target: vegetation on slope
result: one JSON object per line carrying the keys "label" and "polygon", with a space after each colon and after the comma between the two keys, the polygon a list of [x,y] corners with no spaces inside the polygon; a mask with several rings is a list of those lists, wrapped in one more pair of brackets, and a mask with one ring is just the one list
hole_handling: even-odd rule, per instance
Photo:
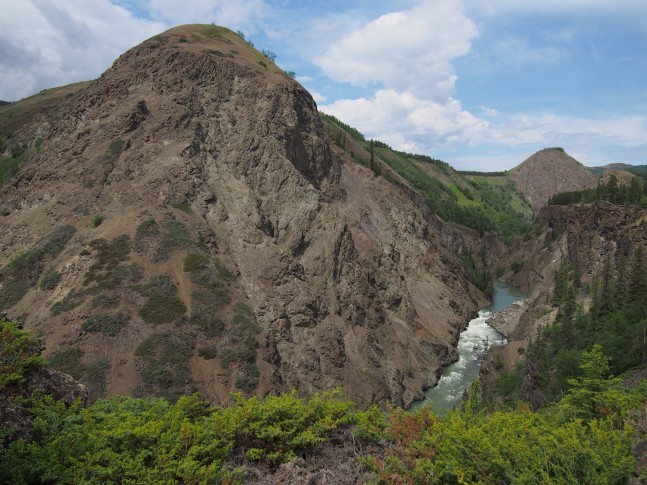
{"label": "vegetation on slope", "polygon": [[611,375],[621,375],[646,367],[647,361],[647,263],[643,248],[639,246],[629,257],[620,254],[618,261],[613,262],[607,257],[602,274],[598,275],[591,285],[584,286],[581,282],[581,271],[576,262],[565,261],[555,274],[554,291],[550,302],[558,309],[555,321],[550,325],[540,328],[538,336],[531,342],[524,358],[514,371],[505,373],[498,379],[494,395],[486,398],[491,401],[499,400],[512,406],[523,397],[532,401],[535,407],[560,400],[573,384],[573,379],[585,378],[585,372],[580,366],[586,354],[598,349],[599,353],[596,366],[601,378]]}
{"label": "vegetation on slope", "polygon": [[272,472],[280,463],[299,457],[307,459],[327,447],[348,447],[344,455],[354,454],[379,483],[626,483],[633,470],[632,442],[633,430],[624,418],[646,393],[626,392],[620,400],[612,390],[613,382],[603,378],[605,358],[598,347],[583,354],[582,377],[574,380],[564,399],[544,412],[531,412],[525,405],[509,411],[482,412],[477,401],[468,401],[464,409],[451,412],[442,420],[428,408],[412,414],[396,408],[383,412],[374,407],[362,412],[349,402],[341,401],[339,391],[325,393],[301,400],[295,392],[258,399],[234,395],[231,408],[212,407],[195,396],[180,398],[174,405],[163,399],[114,398],[100,401],[86,409],[66,405],[46,396],[29,393],[24,383],[34,369],[42,365],[30,338],[15,322],[0,321],[3,338],[0,342],[0,383],[0,396],[6,406],[19,406],[29,415],[31,431],[25,437],[9,420],[2,423],[0,447],[0,481],[11,483],[238,483],[246,479],[241,465],[257,464],[263,474]]}
{"label": "vegetation on slope", "polygon": [[423,196],[430,210],[445,220],[466,226],[475,230],[482,234],[486,231],[495,230],[499,231],[506,242],[529,228],[531,217],[531,211],[528,205],[517,192],[513,182],[504,174],[497,175],[477,173],[470,173],[467,177],[455,171],[445,162],[423,155],[417,155],[394,150],[385,143],[375,140],[367,141],[360,132],[330,115],[321,114],[331,139],[357,162],[374,170],[377,175],[381,175],[391,182],[410,186]]}
{"label": "vegetation on slope", "polygon": [[601,200],[623,205],[638,205],[642,207],[647,207],[647,181],[637,176],[633,177],[628,184],[621,184],[615,174],[611,174],[607,182],[599,181],[597,188],[578,191],[572,191],[556,194],[548,199],[548,205],[565,205],[590,203]]}

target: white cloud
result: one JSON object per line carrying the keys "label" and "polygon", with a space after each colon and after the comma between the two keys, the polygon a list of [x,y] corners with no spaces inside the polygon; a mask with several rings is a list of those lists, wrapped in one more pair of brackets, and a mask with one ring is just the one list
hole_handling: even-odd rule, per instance
{"label": "white cloud", "polygon": [[602,118],[587,118],[561,115],[553,113],[542,113],[536,114],[519,113],[501,117],[499,123],[492,125],[488,135],[489,140],[505,145],[512,146],[528,144],[543,144],[548,147],[568,141],[569,149],[591,147],[599,147],[605,144],[609,145],[630,147],[642,145],[647,139],[647,116],[613,116]]}
{"label": "white cloud", "polygon": [[148,11],[153,19],[175,25],[189,23],[215,23],[236,30],[250,27],[256,19],[262,18],[269,13],[271,7],[263,0],[239,0],[235,1],[227,0],[186,0],[182,1],[172,0],[147,0],[146,5]]}
{"label": "white cloud", "polygon": [[476,25],[464,15],[460,2],[443,0],[427,0],[408,10],[385,14],[356,29],[331,46],[315,61],[329,77],[337,81],[360,85],[374,86],[376,90],[371,96],[354,99],[341,99],[320,108],[357,128],[367,136],[379,139],[401,150],[423,152],[430,152],[442,145],[458,143],[472,143],[488,125],[462,108],[461,103],[453,97],[457,77],[451,64],[454,59],[470,52],[472,39],[479,34]]}
{"label": "white cloud", "polygon": [[428,98],[443,99],[452,94],[456,79],[450,60],[468,53],[471,47],[471,41],[478,33],[476,25],[463,14],[460,2],[443,0],[423,1],[411,10],[390,13],[383,15],[351,33],[327,49],[325,53],[314,60],[331,79],[358,85],[379,83],[388,88],[411,92]]}
{"label": "white cloud", "polygon": [[130,12],[105,0],[96,0],[89,2],[82,0],[26,0],[5,5],[0,12],[0,92],[0,99],[15,100],[43,89],[78,81],[96,78],[124,51],[151,36],[165,29],[163,24],[135,18]]}
{"label": "white cloud", "polygon": [[460,102],[451,98],[442,103],[417,97],[411,93],[386,89],[377,91],[372,99],[343,99],[322,107],[322,111],[333,115],[353,126],[359,127],[368,136],[386,142],[395,148],[407,151],[428,152],[445,144],[470,143],[478,139],[487,128],[488,124],[462,109]]}

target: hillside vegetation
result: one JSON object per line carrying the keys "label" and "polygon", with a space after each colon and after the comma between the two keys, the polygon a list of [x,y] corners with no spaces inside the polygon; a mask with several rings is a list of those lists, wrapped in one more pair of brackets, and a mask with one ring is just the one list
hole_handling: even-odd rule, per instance
{"label": "hillside vegetation", "polygon": [[418,155],[394,150],[385,143],[374,140],[367,140],[360,132],[330,115],[321,114],[329,135],[334,142],[345,151],[358,163],[368,167],[391,182],[400,185],[404,184],[418,192],[425,200],[428,207],[431,211],[447,221],[456,223],[478,231],[481,235],[487,231],[495,230],[500,232],[504,240],[509,243],[514,236],[528,230],[533,212],[517,190],[514,182],[505,174],[474,174],[464,175],[456,171],[448,163],[423,155]]}
{"label": "hillside vegetation", "polygon": [[[102,400],[84,410],[78,404],[70,407],[50,397],[29,392],[28,381],[44,364],[35,351],[36,343],[16,322],[2,321],[0,389],[5,406],[20,407],[31,423],[28,430],[3,421],[0,446],[0,480],[9,483],[240,483],[278,472],[280,464],[299,458],[306,468],[321,453],[338,450],[337,462],[326,463],[328,476],[338,483],[351,483],[362,477],[381,483],[625,483],[633,470],[631,412],[647,396],[646,392],[614,390],[614,381],[604,379],[606,359],[598,346],[583,354],[582,377],[573,380],[563,400],[545,411],[535,413],[522,405],[511,411],[480,412],[478,400],[467,401],[464,410],[452,411],[442,420],[428,408],[412,414],[399,409],[379,410],[376,406],[362,412],[335,392],[319,394],[307,400],[299,398],[295,392],[258,399],[233,395],[234,406],[223,408],[210,406],[195,396],[180,398],[174,405],[162,398],[144,400],[125,397]],[[283,480],[291,469],[282,468]]]}

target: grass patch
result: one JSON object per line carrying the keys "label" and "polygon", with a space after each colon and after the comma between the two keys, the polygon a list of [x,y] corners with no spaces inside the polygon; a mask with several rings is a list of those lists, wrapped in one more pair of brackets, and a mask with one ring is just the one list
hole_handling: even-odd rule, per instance
{"label": "grass patch", "polygon": [[193,350],[194,341],[186,336],[170,332],[159,334],[153,334],[143,341],[136,349],[135,356],[141,359],[142,367],[140,374],[142,378],[142,384],[135,389],[135,394],[141,396],[159,395],[174,401],[184,394],[188,394],[194,391],[188,366],[188,360]]}
{"label": "grass patch", "polygon": [[129,254],[131,249],[130,240],[127,235],[122,235],[115,238],[110,242],[104,239],[98,239],[91,241],[90,246],[95,252],[95,261],[86,274],[83,285],[87,287],[86,293],[97,293],[104,289],[112,289],[131,285],[141,280],[143,273],[141,266],[136,263],[128,264],[124,264],[129,258]]}
{"label": "grass patch", "polygon": [[21,153],[16,156],[0,157],[0,187],[4,186],[10,180],[17,174],[21,166],[26,159],[28,155],[27,151]]}
{"label": "grass patch", "polygon": [[111,295],[103,293],[96,295],[92,298],[91,302],[91,306],[95,308],[100,308],[105,309],[116,308],[119,303],[119,298],[115,295]]}
{"label": "grass patch", "polygon": [[104,216],[100,214],[96,214],[93,219],[92,226],[95,228],[99,226],[105,220],[105,216]]}
{"label": "grass patch", "polygon": [[228,56],[219,50],[206,48],[201,51],[204,53],[212,55],[219,57],[226,57]]}
{"label": "grass patch", "polygon": [[99,313],[91,316],[86,319],[81,326],[83,330],[90,332],[95,332],[102,333],[109,336],[116,336],[120,330],[128,324],[130,320],[128,315],[124,312],[120,312],[115,314],[103,313]]}
{"label": "grass patch", "polygon": [[196,253],[192,252],[187,254],[184,261],[184,272],[196,273],[206,269],[209,263],[209,258],[206,254],[200,253]]}
{"label": "grass patch", "polygon": [[49,363],[53,368],[69,375],[78,380],[80,380],[83,376],[85,371],[85,367],[81,360],[84,351],[77,345],[55,353],[47,359]]}
{"label": "grass patch", "polygon": [[166,261],[174,250],[188,248],[193,244],[190,236],[185,224],[179,221],[171,220],[165,220],[161,224],[153,219],[149,219],[138,226],[135,237],[134,247],[138,254],[151,256],[154,262]]}
{"label": "grass patch", "polygon": [[27,292],[31,286],[27,280],[21,280],[10,279],[5,281],[0,291],[0,309],[7,309],[19,302]]}
{"label": "grass patch", "polygon": [[170,277],[166,275],[161,274],[150,277],[146,284],[136,285],[132,288],[134,289],[144,296],[151,297],[162,297],[175,296],[177,293],[177,288]]}
{"label": "grass patch", "polygon": [[257,323],[249,306],[239,302],[234,307],[234,314],[231,327],[228,333],[229,340],[227,348],[222,354],[222,365],[225,369],[232,363],[237,362],[242,371],[242,375],[237,379],[235,384],[238,388],[247,392],[251,392],[258,385],[259,371],[256,365],[256,351],[258,344],[256,337],[261,330]]}
{"label": "grass patch", "polygon": [[46,271],[41,280],[40,284],[40,288],[44,290],[53,290],[57,286],[60,281],[62,276],[60,272],[53,268],[51,268]]}
{"label": "grass patch", "polygon": [[171,204],[172,207],[182,211],[188,214],[191,213],[191,206],[189,201],[187,200],[182,201],[184,202],[175,202]]}
{"label": "grass patch", "polygon": [[88,392],[89,401],[93,402],[102,397],[105,396],[106,384],[108,371],[110,370],[110,361],[106,358],[97,358],[89,363],[86,368],[85,377],[84,381],[85,381]]}
{"label": "grass patch", "polygon": [[176,297],[162,296],[153,296],[138,310],[138,315],[147,323],[155,325],[172,322],[186,313],[186,308],[183,302]]}
{"label": "grass patch", "polygon": [[63,312],[67,312],[77,307],[83,303],[86,296],[84,292],[76,292],[75,290],[71,290],[64,299],[54,304],[50,309],[51,313],[56,316]]}
{"label": "grass patch", "polygon": [[0,308],[8,308],[14,305],[23,298],[29,288],[36,284],[44,268],[46,261],[54,259],[62,250],[75,232],[74,226],[65,225],[58,228],[48,235],[41,239],[30,249],[13,257],[0,271],[0,280],[4,283],[0,291]]}
{"label": "grass patch", "polygon": [[125,145],[125,141],[119,138],[110,143],[106,151],[100,158],[99,156],[99,162],[104,165],[112,165],[118,159],[122,152]]}
{"label": "grass patch", "polygon": [[198,349],[198,355],[206,360],[210,360],[215,358],[217,355],[217,345],[213,344],[211,345],[203,346]]}
{"label": "grass patch", "polygon": [[191,316],[187,322],[201,331],[205,337],[210,338],[221,336],[224,331],[224,323],[222,319],[213,312],[202,308],[193,311]]}

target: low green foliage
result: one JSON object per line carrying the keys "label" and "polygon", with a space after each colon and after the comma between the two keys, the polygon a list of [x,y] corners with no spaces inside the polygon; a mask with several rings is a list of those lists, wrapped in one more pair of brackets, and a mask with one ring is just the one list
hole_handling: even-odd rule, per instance
{"label": "low green foliage", "polygon": [[6,184],[19,171],[20,167],[26,159],[29,153],[26,151],[19,153],[15,156],[13,154],[7,157],[0,157],[0,187]]}
{"label": "low green foliage", "polygon": [[0,271],[0,279],[4,280],[0,293],[0,308],[8,308],[16,304],[25,295],[29,288],[35,285],[43,271],[46,262],[56,257],[75,233],[74,227],[66,225],[59,227],[36,243],[32,248],[13,257]]}
{"label": "low green foliage", "polygon": [[50,268],[43,276],[40,283],[40,288],[44,290],[51,290],[55,288],[58,284],[60,280],[62,275],[54,268]]}
{"label": "low green foliage", "polygon": [[115,314],[103,313],[94,314],[86,319],[82,324],[82,329],[89,332],[98,332],[110,336],[116,336],[120,330],[126,326],[129,322],[129,317],[126,313],[120,312]]}
{"label": "low green foliage", "polygon": [[144,296],[151,297],[158,297],[175,296],[178,290],[176,286],[168,275],[161,274],[159,275],[155,275],[150,277],[147,283],[133,286],[134,289]]}
{"label": "low green foliage", "polygon": [[213,359],[218,355],[217,345],[208,345],[206,346],[200,347],[198,350],[198,355],[203,358],[208,360]]}
{"label": "low green foliage", "polygon": [[115,295],[101,293],[94,296],[91,302],[92,307],[97,308],[107,309],[112,308],[116,308],[119,303],[119,297]]}
{"label": "low green foliage", "polygon": [[93,227],[95,228],[99,226],[105,220],[105,216],[104,216],[100,214],[96,214],[93,219],[92,224]]}
{"label": "low green foliage", "polygon": [[[344,443],[375,476],[375,483],[420,483],[491,484],[580,483],[593,484],[628,483],[633,470],[633,429],[626,424],[624,413],[607,412],[614,407],[613,380],[604,379],[610,365],[598,346],[585,355],[581,377],[571,381],[573,387],[562,401],[543,411],[532,412],[523,404],[509,411],[483,412],[475,397],[466,402],[464,410],[454,410],[441,419],[427,407],[415,413],[389,408],[385,414],[376,407],[358,412],[352,403],[339,400],[341,391],[326,392],[307,399],[298,398],[296,392],[261,399],[234,395],[234,405],[228,408],[212,407],[195,396],[180,396],[190,382],[185,360],[192,350],[184,335],[166,333],[149,336],[135,351],[144,364],[142,394],[148,391],[168,392],[176,401],[174,405],[165,399],[113,398],[99,401],[82,411],[47,397],[21,396],[34,427],[30,439],[3,431],[5,439],[0,442],[0,483],[239,483],[245,478],[236,468],[245,462],[258,462],[272,470],[292,458],[313,456],[324,443]],[[1,375],[2,390],[19,388],[30,370],[43,364],[37,360],[37,345],[13,322],[0,322],[3,337],[0,341]],[[98,381],[97,390],[104,386],[109,364],[106,359],[96,359],[82,370],[86,378]],[[79,367],[80,351],[73,347],[56,355],[58,365],[74,371]],[[637,407],[647,398],[647,385],[634,389],[622,406]]]}
{"label": "low green foliage", "polygon": [[73,346],[57,352],[51,355],[47,360],[52,367],[60,371],[68,374],[78,380],[82,379],[85,371],[85,367],[81,360],[84,351],[78,346]]}
{"label": "low green foliage", "polygon": [[209,263],[209,258],[205,253],[201,253],[189,252],[185,258],[184,263],[184,272],[196,273],[206,269]]}
{"label": "low green foliage", "polygon": [[135,391],[138,396],[162,396],[174,401],[181,396],[194,391],[188,366],[188,360],[194,348],[194,339],[187,335],[183,335],[174,331],[150,335],[136,348],[135,355],[142,361],[142,369],[140,373],[143,382]]}
{"label": "low green foliage", "polygon": [[191,211],[191,205],[189,201],[185,200],[181,202],[175,202],[171,204],[171,206],[182,211],[186,213],[190,213]]}
{"label": "low green foliage", "polygon": [[99,357],[88,364],[85,370],[84,380],[88,391],[88,399],[92,402],[105,395],[106,387],[107,375],[110,369],[110,363],[108,359],[103,357]]}
{"label": "low green foliage", "polygon": [[173,220],[166,220],[159,224],[155,219],[149,219],[138,226],[135,237],[134,248],[139,254],[151,256],[154,262],[158,262],[167,260],[172,252],[179,249],[187,249],[193,245],[190,235],[185,224],[179,221]]}
{"label": "low green foliage", "polygon": [[234,307],[234,313],[231,326],[227,334],[228,340],[228,344],[222,353],[222,364],[226,369],[231,363],[236,362],[242,368],[242,376],[236,380],[236,385],[239,389],[249,392],[256,388],[260,374],[256,362],[256,350],[258,346],[257,336],[261,330],[257,323],[251,310],[247,305],[239,302]]}
{"label": "low green foliage", "polygon": [[50,309],[52,315],[59,315],[60,313],[67,312],[77,307],[82,304],[85,300],[86,296],[84,292],[78,292],[72,289],[64,298],[64,299],[52,305]]}
{"label": "low green foliage", "polygon": [[39,343],[27,332],[23,331],[19,322],[6,320],[0,317],[0,393],[7,394],[17,392],[32,372],[45,364],[45,360],[39,356]]}
{"label": "low green foliage", "polygon": [[130,286],[140,280],[143,272],[141,267],[136,263],[126,264],[131,250],[130,240],[127,235],[121,235],[110,241],[103,239],[98,239],[91,241],[90,246],[95,252],[95,260],[86,273],[83,284],[86,288],[84,292],[90,294],[96,294],[104,290]]}
{"label": "low green foliage", "polygon": [[148,299],[146,303],[139,308],[138,314],[146,323],[158,325],[157,324],[169,323],[174,321],[186,313],[186,307],[182,301],[175,297],[169,296],[155,296]]}

